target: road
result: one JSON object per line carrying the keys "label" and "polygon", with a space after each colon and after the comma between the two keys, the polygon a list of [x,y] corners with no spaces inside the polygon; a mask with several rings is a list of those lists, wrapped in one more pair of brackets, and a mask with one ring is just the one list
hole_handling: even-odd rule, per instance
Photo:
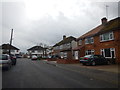
{"label": "road", "polygon": [[[14,66],[8,71],[3,71],[2,76],[2,88],[116,88],[119,86],[116,83],[107,81],[102,79],[99,79],[102,77],[97,77],[99,73],[100,76],[101,72],[100,71],[88,70],[86,68],[86,70],[82,68],[79,72],[76,71],[71,69],[72,67],[72,66],[68,69],[63,65],[60,67],[55,65],[49,64],[48,64],[44,61],[41,60],[37,61],[33,61],[29,59],[21,58],[23,59],[18,59],[17,62],[16,66]],[[91,72],[94,72],[94,75],[91,75]],[[108,75],[104,75],[105,80],[107,76]],[[95,78],[95,72],[97,76]],[[112,78],[112,74],[108,74],[111,75]],[[90,76],[89,74],[90,72]]]}

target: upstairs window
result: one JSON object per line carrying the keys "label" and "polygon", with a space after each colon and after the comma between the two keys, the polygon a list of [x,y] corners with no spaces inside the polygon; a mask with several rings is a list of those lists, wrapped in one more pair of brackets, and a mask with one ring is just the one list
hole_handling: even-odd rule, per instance
{"label": "upstairs window", "polygon": [[85,40],[85,44],[90,44],[94,43],[94,41],[93,37],[89,37],[91,38],[86,38]]}
{"label": "upstairs window", "polygon": [[62,46],[61,44],[60,49],[63,49],[63,45]]}
{"label": "upstairs window", "polygon": [[15,52],[15,50],[11,50],[11,52]]}
{"label": "upstairs window", "polygon": [[78,42],[79,45],[82,45],[82,41],[81,38]]}
{"label": "upstairs window", "polygon": [[101,35],[100,36],[100,41],[105,41],[114,40],[114,37],[113,32],[108,32],[110,33],[105,33]]}
{"label": "upstairs window", "polygon": [[33,53],[36,51],[32,50],[32,54]]}
{"label": "upstairs window", "polygon": [[70,43],[68,43],[67,46],[70,46]]}

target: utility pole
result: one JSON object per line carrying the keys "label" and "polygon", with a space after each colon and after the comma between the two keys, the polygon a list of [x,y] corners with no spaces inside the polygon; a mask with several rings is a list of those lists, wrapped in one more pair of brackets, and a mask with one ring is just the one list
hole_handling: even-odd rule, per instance
{"label": "utility pole", "polygon": [[106,5],[106,17],[108,20],[108,7],[110,6]]}
{"label": "utility pole", "polygon": [[12,40],[13,32],[13,28],[11,31],[11,35],[9,48],[9,56],[11,54],[11,50]]}

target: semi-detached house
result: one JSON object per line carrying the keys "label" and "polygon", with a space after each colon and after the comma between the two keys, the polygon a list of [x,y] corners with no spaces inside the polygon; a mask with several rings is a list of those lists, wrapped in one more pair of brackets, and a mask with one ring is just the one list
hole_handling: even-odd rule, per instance
{"label": "semi-detached house", "polygon": [[20,49],[19,49],[16,47],[12,45],[8,44],[2,44],[0,47],[0,52],[4,54],[9,54],[9,48],[11,53],[12,54],[16,55],[16,56],[20,54]]}
{"label": "semi-detached house", "polygon": [[28,54],[28,55],[33,56],[31,55],[35,55],[39,57],[43,57],[47,56],[47,54],[46,49],[48,48],[44,48],[40,46],[34,46],[32,47],[28,49],[27,48]]}
{"label": "semi-detached house", "polygon": [[94,54],[98,54],[102,55],[106,58],[112,61],[113,62],[115,62],[120,63],[120,17],[117,18],[113,19],[109,21],[108,22],[106,18],[102,18],[102,20],[101,18],[102,24],[91,30],[78,38],[77,39],[77,47],[73,49],[74,51],[74,58],[77,59],[84,56],[85,55]]}
{"label": "semi-detached house", "polygon": [[54,45],[53,47],[53,51],[54,55],[57,55],[61,57],[61,58],[68,59],[72,59],[73,57],[73,50],[71,50],[77,46],[76,38],[71,36],[67,37],[64,35],[63,38],[64,39]]}

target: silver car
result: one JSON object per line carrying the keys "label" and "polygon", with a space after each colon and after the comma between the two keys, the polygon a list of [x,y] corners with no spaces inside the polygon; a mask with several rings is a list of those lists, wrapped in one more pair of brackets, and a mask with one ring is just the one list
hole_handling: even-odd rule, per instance
{"label": "silver car", "polygon": [[12,62],[9,55],[7,54],[3,54],[1,55],[0,56],[0,67],[3,69],[7,69],[7,70],[11,68],[12,64]]}

